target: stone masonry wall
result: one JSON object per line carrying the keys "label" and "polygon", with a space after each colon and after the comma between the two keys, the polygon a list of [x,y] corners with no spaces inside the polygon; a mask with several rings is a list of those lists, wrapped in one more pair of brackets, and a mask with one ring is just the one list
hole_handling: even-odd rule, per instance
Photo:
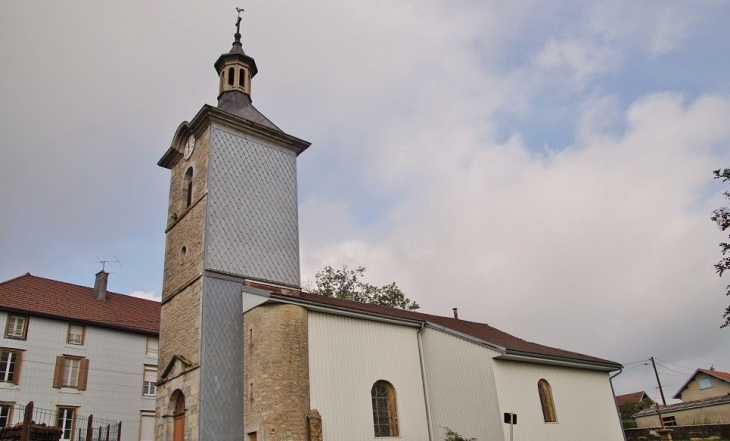
{"label": "stone masonry wall", "polygon": [[308,441],[309,385],[308,336],[308,317],[305,309],[297,305],[262,305],[251,310],[244,314],[244,434],[257,433],[257,441]]}
{"label": "stone masonry wall", "polygon": [[[207,173],[210,130],[206,130],[196,142],[196,146],[189,160],[181,159],[171,171],[171,182],[166,237],[165,261],[162,298],[164,302],[202,273],[204,261],[203,257],[207,194]],[[191,207],[186,207],[184,176],[189,167],[193,167],[193,190],[192,203]],[[184,258],[181,251],[184,246],[186,250]]]}
{"label": "stone masonry wall", "polygon": [[176,295],[173,300],[162,304],[161,311],[161,326],[158,364],[160,373],[166,368],[174,355],[182,356],[195,365],[199,364],[200,351],[201,304],[203,285],[203,278],[198,278],[195,282]]}

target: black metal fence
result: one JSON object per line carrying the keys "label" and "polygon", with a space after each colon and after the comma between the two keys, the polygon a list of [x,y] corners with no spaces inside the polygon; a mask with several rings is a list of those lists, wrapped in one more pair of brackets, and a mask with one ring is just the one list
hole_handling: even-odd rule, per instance
{"label": "black metal fence", "polygon": [[77,415],[77,408],[67,407],[59,407],[56,411],[33,407],[33,401],[26,406],[16,403],[11,407],[6,405],[2,415],[5,426],[0,428],[0,441],[115,441],[119,441],[121,437],[121,422],[92,417],[94,415],[85,416]]}

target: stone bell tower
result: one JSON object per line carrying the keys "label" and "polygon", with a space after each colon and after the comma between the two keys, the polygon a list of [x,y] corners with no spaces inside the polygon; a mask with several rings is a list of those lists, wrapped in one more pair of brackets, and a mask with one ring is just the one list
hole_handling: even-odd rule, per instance
{"label": "stone bell tower", "polygon": [[243,335],[242,290],[246,286],[295,295],[300,286],[299,261],[296,159],[310,144],[283,132],[251,104],[251,82],[257,71],[256,62],[242,49],[239,17],[234,41],[230,51],[221,55],[214,65],[219,78],[218,106],[204,105],[191,121],[180,124],[167,151],[157,164],[171,171],[163,284],[155,440],[241,440],[243,436]]}

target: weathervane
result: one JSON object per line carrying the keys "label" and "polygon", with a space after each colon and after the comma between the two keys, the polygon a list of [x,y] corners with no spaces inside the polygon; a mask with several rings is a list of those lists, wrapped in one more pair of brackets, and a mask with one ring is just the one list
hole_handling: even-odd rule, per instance
{"label": "weathervane", "polygon": [[243,13],[245,9],[236,7],[238,14],[236,25],[237,30],[236,34],[240,35],[240,24],[242,19],[240,15],[242,11]]}

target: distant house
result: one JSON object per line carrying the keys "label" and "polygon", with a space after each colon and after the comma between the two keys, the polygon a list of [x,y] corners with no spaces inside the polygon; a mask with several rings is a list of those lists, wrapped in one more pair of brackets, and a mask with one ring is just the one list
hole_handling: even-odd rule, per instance
{"label": "distant house", "polygon": [[157,374],[160,303],[106,291],[107,272],[98,273],[94,288],[79,286],[28,274],[0,283],[0,367],[0,429],[23,420],[22,406],[33,400],[37,412],[48,413],[41,422],[58,426],[63,430],[61,440],[79,440],[79,429],[84,429],[81,417],[93,414],[94,418],[122,422],[121,441],[152,440]]}
{"label": "distant house", "polygon": [[[708,369],[697,369],[679,389],[673,398],[682,400],[684,402],[661,407],[662,418],[666,426],[678,426],[700,424],[730,424],[730,373],[717,371],[713,368]],[[656,407],[644,410],[633,415],[639,428],[654,427],[660,426]]]}
{"label": "distant house", "polygon": [[622,420],[628,420],[635,414],[640,411],[653,405],[654,401],[643,391],[640,391],[627,394],[616,396],[616,401]]}
{"label": "distant house", "polygon": [[730,394],[730,373],[717,371],[712,367],[709,369],[697,369],[683,385],[679,389],[673,398],[681,400],[685,402],[690,401]]}
{"label": "distant house", "polygon": [[621,395],[616,396],[616,404],[620,407],[625,405],[634,404],[638,404],[644,402],[644,400],[652,400],[648,396],[645,391],[638,391],[640,392],[635,392],[627,394]]}

